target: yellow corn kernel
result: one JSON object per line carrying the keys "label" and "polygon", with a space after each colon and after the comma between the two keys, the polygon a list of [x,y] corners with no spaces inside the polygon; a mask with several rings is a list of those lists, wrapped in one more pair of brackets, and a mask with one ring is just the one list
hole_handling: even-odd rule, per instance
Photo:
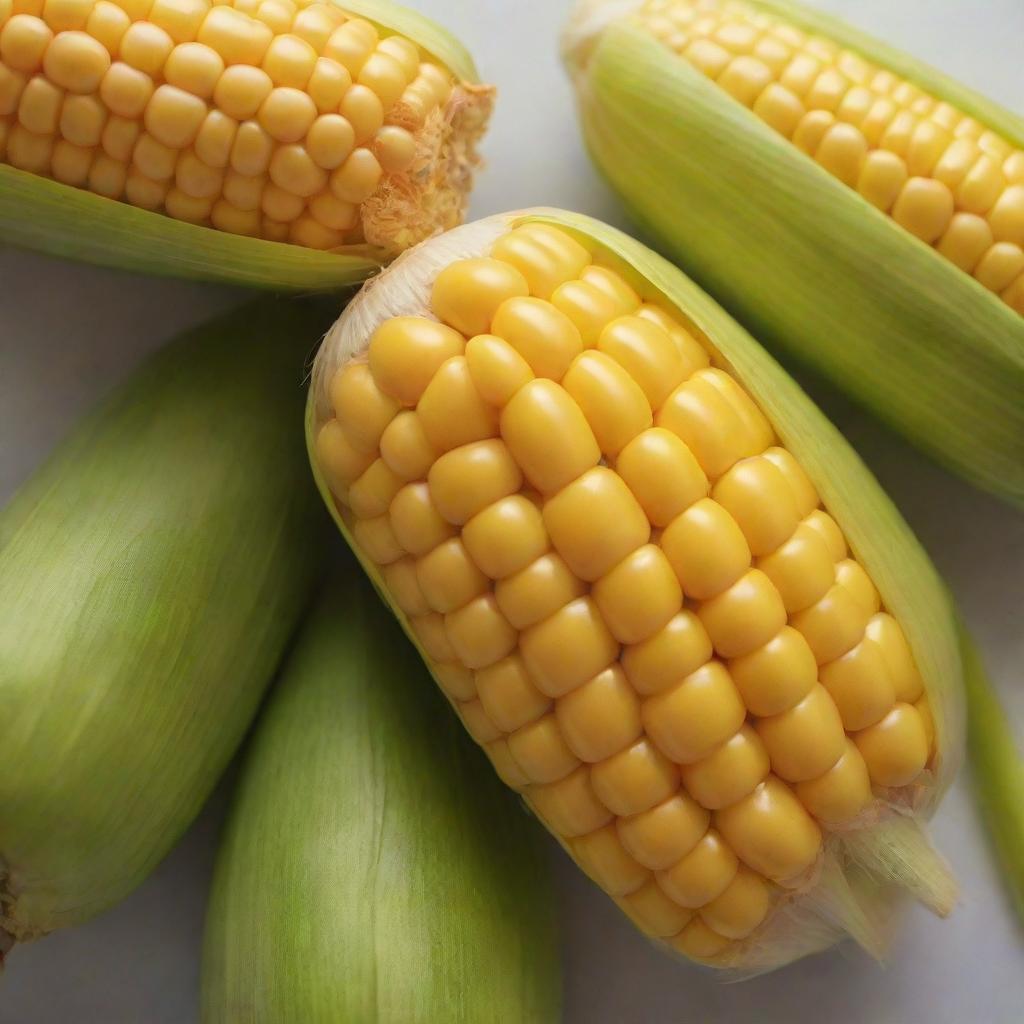
{"label": "yellow corn kernel", "polygon": [[564,560],[557,553],[549,552],[541,556],[517,572],[499,580],[495,587],[495,597],[504,615],[518,629],[524,629],[546,618],[586,592],[586,584],[573,574]]}
{"label": "yellow corn kernel", "polygon": [[490,404],[501,407],[508,403],[520,388],[534,378],[534,374],[522,356],[504,340],[493,335],[481,334],[470,339],[466,346],[465,354],[473,381],[482,398]]}
{"label": "yellow corn kernel", "polygon": [[521,727],[508,737],[509,750],[515,762],[531,782],[542,784],[556,782],[564,778],[579,766],[580,762],[566,744],[553,714],[549,713]]}
{"label": "yellow corn kernel", "polygon": [[735,876],[723,892],[700,910],[700,917],[716,934],[736,940],[745,938],[763,921],[769,910],[771,899],[771,891],[768,884],[761,876],[740,865]]}
{"label": "yellow corn kernel", "polygon": [[525,662],[539,689],[552,697],[560,697],[598,674],[615,660],[619,648],[591,598],[582,597],[572,601],[547,618],[523,631],[520,637],[520,647]]}
{"label": "yellow corn kernel", "polygon": [[572,842],[570,847],[580,866],[589,877],[612,896],[624,896],[637,890],[649,879],[649,873],[631,857],[621,844],[614,826],[610,824]]}
{"label": "yellow corn kernel", "polygon": [[985,253],[975,269],[975,276],[982,285],[993,291],[1003,291],[1024,269],[1024,252],[1019,246],[1009,242],[996,242]]}
{"label": "yellow corn kernel", "polygon": [[485,668],[509,654],[516,646],[517,634],[501,613],[492,593],[485,593],[445,616],[445,623],[450,642],[460,662],[472,669]]}
{"label": "yellow corn kernel", "polygon": [[515,762],[508,749],[508,742],[502,739],[497,739],[486,744],[484,748],[499,778],[507,785],[514,790],[519,791],[524,789],[529,785],[529,781]]}
{"label": "yellow corn kernel", "polygon": [[417,640],[428,657],[437,664],[442,665],[455,662],[455,655],[448,640],[444,625],[443,617],[435,612],[411,618],[409,623]]}
{"label": "yellow corn kernel", "polygon": [[588,834],[605,825],[613,818],[612,812],[597,798],[592,786],[589,766],[582,766],[567,777],[555,783],[528,787],[527,798],[537,814],[555,834],[568,838]]}
{"label": "yellow corn kernel", "polygon": [[581,761],[598,762],[617,753],[638,739],[642,731],[639,701],[620,667],[616,665],[604,670],[588,682],[560,698],[556,704],[555,717],[567,745]]}
{"label": "yellow corn kernel", "polygon": [[744,534],[751,552],[756,556],[770,554],[792,535],[799,521],[799,513],[794,496],[782,472],[767,458],[755,457],[740,461],[717,481],[711,491],[711,497],[730,513]]}
{"label": "yellow corn kernel", "polygon": [[650,534],[650,526],[641,508],[620,477],[606,467],[597,467],[588,471],[544,504],[543,519],[553,545],[575,574],[584,580],[593,581],[604,575],[628,554],[646,543]]}
{"label": "yellow corn kernel", "polygon": [[462,355],[447,359],[436,371],[420,397],[417,408],[425,433],[436,449],[446,451],[467,443],[496,436],[498,432],[498,418],[496,412],[481,398],[474,385],[466,360]]}
{"label": "yellow corn kernel", "polygon": [[793,880],[813,864],[821,847],[821,832],[800,802],[783,782],[770,775],[749,795],[731,806],[716,811],[713,817],[714,825],[745,864],[762,875],[776,882],[785,883]]}
{"label": "yellow corn kernel", "polygon": [[370,23],[362,19],[351,19],[335,29],[327,41],[323,54],[344,65],[353,77],[357,76],[363,65],[378,43],[377,32]]}
{"label": "yellow corn kernel", "polygon": [[[54,145],[51,161],[51,172],[55,179],[64,183],[80,187],[86,183],[94,154],[93,149],[77,146],[62,139]],[[0,150],[4,143],[0,140]]]}
{"label": "yellow corn kernel", "polygon": [[658,527],[665,527],[708,493],[708,481],[692,452],[675,434],[658,427],[653,427],[640,433],[621,450],[616,461],[616,470],[636,497],[651,523]]}
{"label": "yellow corn kernel", "polygon": [[456,525],[464,524],[478,512],[502,498],[516,493],[522,485],[522,474],[503,441],[498,438],[471,443],[452,450],[435,461],[429,470],[428,481],[436,505],[443,516]]}
{"label": "yellow corn kernel", "polygon": [[494,313],[491,324],[491,332],[504,340],[522,356],[536,376],[560,381],[573,361],[582,352],[582,341],[578,331],[570,319],[549,303],[533,297],[514,295],[500,304]]}
{"label": "yellow corn kernel", "polygon": [[380,390],[367,364],[357,363],[340,369],[330,384],[330,399],[338,420],[353,446],[363,451],[374,451],[378,446],[382,433],[398,411],[398,404]]}
{"label": "yellow corn kernel", "polygon": [[651,870],[660,871],[671,867],[692,851],[707,831],[710,820],[710,813],[684,792],[679,792],[653,807],[633,815],[619,818],[616,824],[622,843],[635,859]]}
{"label": "yellow corn kernel", "polygon": [[[11,129],[7,142],[7,158],[13,167],[33,173],[46,173],[49,168],[54,144],[53,137],[35,135],[18,123]],[[93,168],[90,164],[90,176]]]}
{"label": "yellow corn kernel", "polygon": [[52,30],[40,19],[26,14],[17,13],[7,21],[0,32],[0,59],[8,69],[31,75],[39,69],[54,37]]}
{"label": "yellow corn kernel", "polygon": [[789,539],[771,553],[757,560],[755,564],[771,581],[779,593],[787,612],[791,614],[810,606],[822,598],[832,585],[835,579],[836,571],[831,555],[821,535],[802,523]]}
{"label": "yellow corn kernel", "polygon": [[669,688],[646,698],[642,706],[642,716],[646,732],[662,750],[678,764],[689,764],[702,759],[739,730],[747,713],[737,689],[724,665],[717,661],[709,661]]}
{"label": "yellow corn kernel", "polygon": [[18,120],[26,129],[38,135],[51,135],[57,130],[65,94],[46,79],[38,76],[29,80],[21,94],[17,112]]}
{"label": "yellow corn kernel", "polygon": [[624,648],[621,657],[623,668],[635,690],[643,696],[661,692],[680,680],[680,676],[688,676],[707,662],[712,654],[711,642],[700,620],[690,610],[684,609],[675,614],[663,628],[644,641]]}
{"label": "yellow corn kernel", "polygon": [[802,804],[819,820],[830,825],[842,824],[851,821],[869,805],[872,799],[871,784],[864,758],[853,742],[847,738],[844,744],[844,752],[838,761],[823,775],[797,783],[795,793]]}
{"label": "yellow corn kernel", "polygon": [[803,700],[791,708],[777,715],[761,719],[756,727],[770,758],[773,771],[783,779],[794,782],[816,778],[831,768],[842,755],[845,738],[842,721],[836,706],[828,692],[822,685],[815,685]]}
{"label": "yellow corn kernel", "polygon": [[625,749],[591,767],[591,781],[594,791],[603,804],[619,816],[635,815],[648,810],[664,801],[679,788],[679,768],[646,739],[640,739]]}
{"label": "yellow corn kernel", "polygon": [[580,408],[587,420],[601,449],[606,455],[613,457],[629,442],[653,423],[651,409],[643,392],[632,377],[612,358],[599,351],[586,351],[573,360],[562,380],[562,385]]}
{"label": "yellow corn kernel", "polygon": [[437,372],[447,360],[461,354],[464,347],[464,340],[459,333],[435,321],[420,317],[395,317],[384,321],[373,334],[368,351],[370,369],[379,388],[403,405],[415,406]]}
{"label": "yellow corn kernel", "polygon": [[817,509],[804,518],[804,525],[818,533],[826,543],[833,561],[837,563],[847,556],[847,547],[845,539],[840,529],[834,520],[823,510]]}
{"label": "yellow corn kernel", "polygon": [[596,347],[602,332],[611,321],[621,315],[622,307],[616,299],[589,281],[573,279],[565,282],[557,287],[551,295],[551,304],[571,320],[579,332],[585,349]]}
{"label": "yellow corn kernel", "polygon": [[42,6],[42,16],[50,28],[55,32],[67,31],[85,28],[88,20],[90,4],[87,0],[45,0]]}
{"label": "yellow corn kernel", "polygon": [[[402,612],[410,617],[428,613],[430,608],[419,586],[417,575],[416,563],[414,559],[406,557],[388,565],[382,571],[382,576],[389,593]],[[472,689],[467,697],[460,695],[460,699],[468,699],[476,693]]]}
{"label": "yellow corn kernel", "polygon": [[923,721],[915,706],[899,701],[880,722],[854,735],[853,739],[866,764],[872,783],[879,786],[892,787],[907,785],[915,779],[925,767],[929,754],[929,742]]}
{"label": "yellow corn kernel", "polygon": [[601,332],[597,342],[598,349],[621,365],[645,393],[650,409],[658,409],[686,376],[700,368],[703,363],[688,363],[678,345],[661,325],[643,316],[624,316],[611,321]]}
{"label": "yellow corn kernel", "polygon": [[897,698],[880,649],[867,635],[858,645],[835,661],[822,666],[820,672],[821,681],[835,702],[845,729],[853,732],[877,723],[890,709]]}
{"label": "yellow corn kernel", "polygon": [[859,603],[847,589],[835,583],[818,602],[792,616],[789,623],[805,637],[819,664],[831,662],[851,650],[861,640],[871,612]]}
{"label": "yellow corn kernel", "polygon": [[698,613],[716,651],[724,658],[735,658],[751,652],[765,644],[786,624],[786,612],[778,592],[765,574],[756,569],[751,569],[728,589],[700,605]]}
{"label": "yellow corn kernel", "polygon": [[474,741],[483,747],[500,738],[500,732],[487,716],[479,700],[474,700],[469,702],[457,705],[457,711],[467,731]]}
{"label": "yellow corn kernel", "polygon": [[477,258],[457,261],[444,268],[435,279],[431,296],[431,308],[440,319],[468,337],[489,333],[497,310],[508,298],[528,296],[528,284],[520,272],[507,263],[492,258]]}
{"label": "yellow corn kernel", "polygon": [[[382,460],[378,460],[367,473],[371,472],[377,465],[384,468],[379,471],[383,481],[380,488],[380,501],[374,504],[376,508],[386,500],[390,513],[392,527],[399,542],[405,550],[416,556],[425,555],[453,535],[454,529],[440,514],[434,504],[427,484],[423,482],[405,484]],[[355,492],[365,478],[366,474],[350,489],[350,502],[357,515],[364,515],[356,506],[357,497]]]}
{"label": "yellow corn kernel", "polygon": [[474,561],[490,578],[500,580],[519,572],[547,551],[549,543],[541,513],[531,501],[517,494],[499,500],[473,516],[464,526],[463,539]]}
{"label": "yellow corn kernel", "polygon": [[357,544],[371,560],[380,565],[386,565],[398,560],[406,553],[395,538],[387,514],[374,518],[357,520],[353,526],[353,535]]}
{"label": "yellow corn kernel", "polygon": [[489,581],[473,562],[460,539],[454,537],[443,542],[418,560],[416,564],[416,574],[420,591],[431,609],[446,614],[461,608],[488,589]]}
{"label": "yellow corn kernel", "polygon": [[[474,675],[469,669],[455,663],[438,663],[433,666],[432,671],[442,690],[447,696],[453,700],[465,702],[473,700],[476,696]],[[393,563],[398,565],[403,563]]]}
{"label": "yellow corn kernel", "polygon": [[616,639],[625,644],[637,644],[653,636],[666,625],[679,610],[682,602],[682,591],[670,564],[661,549],[654,545],[648,544],[632,552],[593,585],[593,596],[605,620]]}
{"label": "yellow corn kernel", "polygon": [[475,673],[475,686],[487,714],[503,732],[511,733],[538,719],[550,710],[552,703],[550,698],[537,689],[521,657],[517,654],[512,654]]}
{"label": "yellow corn kernel", "polygon": [[662,535],[660,543],[679,580],[685,595],[697,599],[709,599],[721,594],[737,582],[750,566],[751,556],[748,544],[737,523],[721,505],[709,498],[697,501],[669,523]]}
{"label": "yellow corn kernel", "polygon": [[437,453],[426,435],[419,415],[414,410],[403,410],[388,422],[379,439],[380,453],[382,458],[397,476],[407,481],[421,480],[426,477],[431,466],[437,458]]}
{"label": "yellow corn kernel", "polygon": [[673,901],[686,908],[694,909],[708,904],[724,892],[736,876],[740,864],[735,853],[714,828],[710,828],[691,851],[673,866],[655,876],[658,884]]}
{"label": "yellow corn kernel", "polygon": [[688,791],[701,806],[713,810],[729,805],[746,796],[767,776],[771,767],[768,752],[758,734],[749,725],[743,725],[736,733],[705,757],[681,768],[682,781]]}
{"label": "yellow corn kernel", "polygon": [[666,938],[676,935],[692,918],[692,912],[681,907],[668,897],[654,879],[650,879],[636,890],[618,900],[619,905],[641,931],[654,938]]}
{"label": "yellow corn kernel", "polygon": [[706,924],[701,917],[697,916],[670,942],[673,947],[691,959],[713,963],[720,957],[727,953],[732,944],[731,940],[720,935]]}
{"label": "yellow corn kernel", "polygon": [[531,296],[548,301],[559,285],[579,277],[582,270],[591,262],[589,253],[566,233],[542,224],[526,224],[507,233],[492,246],[491,256],[517,268],[529,283]]}

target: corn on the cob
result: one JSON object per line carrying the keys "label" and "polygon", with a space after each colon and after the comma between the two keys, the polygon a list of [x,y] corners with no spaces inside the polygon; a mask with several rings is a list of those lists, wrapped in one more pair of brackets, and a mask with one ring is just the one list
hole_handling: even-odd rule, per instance
{"label": "corn on the cob", "polygon": [[553,1024],[560,1019],[558,957],[552,896],[540,837],[472,747],[435,692],[416,656],[353,563],[324,596],[272,696],[246,759],[216,870],[205,932],[202,996],[204,1024],[301,1021],[462,1022],[508,1021]]}
{"label": "corn on the cob", "polygon": [[878,942],[837,866],[850,857],[886,876],[893,845],[911,842],[919,896],[948,911],[949,883],[913,827],[886,807],[928,814],[957,761],[959,660],[947,602],[929,564],[866,471],[789,378],[699,290],[643,247],[586,218],[547,211],[489,219],[419,246],[354,302],[329,336],[315,369],[307,427],[315,470],[341,527],[420,647],[437,680],[506,783],[518,790],[584,869],[644,931],[694,958],[720,964],[769,967],[818,947],[823,932],[787,925],[820,886],[833,886],[833,905],[847,901],[846,926],[871,948]]}
{"label": "corn on the cob", "polygon": [[666,250],[763,339],[814,365],[953,470],[1019,505],[1024,499],[1024,123],[949,79],[826,16],[785,0],[642,0],[621,6],[606,0],[581,0],[565,38],[566,60],[575,81],[586,142],[600,168]]}
{"label": "corn on the cob", "polygon": [[[420,17],[376,0],[343,5],[315,0],[10,0],[0,5],[0,229],[6,239],[136,267],[121,234],[144,225],[148,268],[308,290],[361,280],[379,260],[461,221],[479,137],[488,114],[492,90],[474,85],[475,71],[461,48]],[[49,222],[47,198],[73,201],[74,221],[65,208],[63,232]],[[288,244],[287,248],[253,246],[219,233]],[[14,202],[27,197],[34,205],[17,210]]]}
{"label": "corn on the cob", "polygon": [[291,304],[260,302],[192,331],[131,378],[26,484],[0,516],[0,698],[6,766],[0,776],[0,932],[21,941],[83,921],[126,895],[157,864],[196,814],[249,724],[314,580],[317,560],[310,539],[320,515],[300,444],[291,443],[288,425],[299,412],[295,392],[306,348],[289,337],[298,323],[315,332],[322,324],[321,315]]}

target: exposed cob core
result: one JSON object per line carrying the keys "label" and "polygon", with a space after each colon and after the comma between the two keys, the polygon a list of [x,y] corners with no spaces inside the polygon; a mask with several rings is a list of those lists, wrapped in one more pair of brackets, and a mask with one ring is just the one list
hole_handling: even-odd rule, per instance
{"label": "exposed cob core", "polygon": [[[1024,314],[1024,152],[975,119],[888,70],[823,35],[806,32],[779,15],[739,0],[647,0],[637,4],[633,19],[840,180],[997,295],[1016,312]],[[622,12],[607,0],[589,4],[584,0],[577,15],[583,39],[589,37],[588,18]]]}
{"label": "exposed cob core", "polygon": [[469,255],[446,237],[430,244],[440,255],[416,264],[416,250],[395,268],[409,278],[391,296],[384,277],[357,299],[328,340],[315,377],[314,456],[360,555],[372,566],[471,734],[587,872],[645,932],[702,961],[742,963],[768,918],[816,882],[828,833],[858,830],[877,819],[882,800],[912,809],[931,785],[936,746],[928,697],[900,625],[889,612],[802,468],[706,337],[606,256],[549,223],[491,227]]}
{"label": "exposed cob core", "polygon": [[391,253],[461,221],[477,141],[490,111],[491,89],[457,81],[451,72],[416,43],[332,4],[295,0],[0,0],[0,161],[19,169],[178,219],[230,232],[322,250],[366,243]]}

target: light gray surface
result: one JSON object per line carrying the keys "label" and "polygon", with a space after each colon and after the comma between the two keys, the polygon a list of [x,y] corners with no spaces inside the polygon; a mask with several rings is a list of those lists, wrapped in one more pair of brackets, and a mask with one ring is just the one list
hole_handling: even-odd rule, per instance
{"label": "light gray surface", "polygon": [[[1024,1019],[1023,946],[984,846],[964,775],[939,813],[934,831],[962,881],[962,902],[948,923],[914,910],[905,922],[885,971],[850,948],[823,955],[763,979],[727,987],[668,959],[649,947],[554,848],[563,906],[567,1021],[573,1024],[776,1024],[1013,1024]],[[0,248],[0,501],[9,494],[93,400],[178,328],[239,299],[237,293],[62,264]],[[197,956],[207,881],[227,791],[224,785],[193,830],[150,880],[122,905],[89,925],[14,952],[0,990],[0,1022],[8,1024],[189,1024],[196,1020]],[[589,166],[578,141],[569,90],[556,61],[554,37],[569,3],[550,0],[420,0],[415,4],[455,30],[473,50],[484,75],[502,88],[500,103],[486,149],[490,165],[473,198],[475,215],[534,204],[564,205],[625,225],[616,203]],[[1024,590],[1024,519],[931,466],[837,397],[819,387],[813,390],[893,495],[957,593],[1018,723],[1024,722],[1024,632],[1020,627]],[[824,4],[1020,110],[1024,105],[1024,71],[1019,63],[1024,11],[1019,0],[967,4],[961,0],[831,0]]]}

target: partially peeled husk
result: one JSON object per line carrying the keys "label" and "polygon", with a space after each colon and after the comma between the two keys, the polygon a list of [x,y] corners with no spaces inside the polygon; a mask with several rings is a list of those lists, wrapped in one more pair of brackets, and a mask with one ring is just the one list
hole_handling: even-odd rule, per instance
{"label": "partially peeled husk", "polygon": [[[884,604],[903,628],[923,678],[935,722],[937,753],[929,771],[914,786],[879,797],[859,821],[829,834],[824,853],[804,885],[781,899],[769,919],[726,965],[741,975],[773,969],[851,936],[875,957],[884,957],[897,895],[908,893],[943,917],[953,909],[958,892],[948,867],[930,843],[924,828],[961,763],[964,734],[960,651],[952,606],[937,573],[901,516],[848,443],[793,380],[756,341],[692,281],[652,251],[622,233],[588,217],[557,210],[539,209],[494,216],[459,228],[413,249],[361,291],[329,333],[316,359],[307,410],[307,443],[318,487],[337,524],[385,600],[389,601],[378,570],[354,545],[347,516],[332,495],[312,453],[317,430],[330,414],[328,383],[338,367],[361,357],[376,326],[393,315],[433,316],[429,305],[431,285],[439,270],[455,260],[485,254],[497,238],[521,223],[538,220],[564,229],[628,280],[645,300],[666,304],[712,352],[712,363],[731,372],[749,392],[813,482],[827,511],[839,522],[853,552],[874,581]],[[415,643],[407,622],[394,604],[391,608]]]}
{"label": "partially peeled husk", "polygon": [[[451,72],[457,82],[445,107],[433,112],[421,128],[413,128],[417,146],[413,163],[406,171],[385,174],[378,189],[361,207],[363,242],[327,251],[242,236],[151,212],[0,163],[0,242],[113,268],[269,290],[308,293],[358,286],[404,249],[432,235],[458,225],[464,218],[474,173],[480,162],[477,150],[493,105],[495,88],[481,83],[472,58],[454,37],[422,15],[387,0],[333,0],[339,8],[369,20],[384,34],[401,33]],[[391,122],[402,124],[401,110],[395,108]]]}
{"label": "partially peeled husk", "polygon": [[419,660],[354,564],[333,579],[303,632],[259,722],[245,760],[217,864],[205,932],[202,983],[203,1024],[268,1024],[323,1021],[379,1022],[383,1024],[510,1022],[553,1024],[559,1019],[560,985],[554,906],[542,837],[444,706]]}
{"label": "partially peeled husk", "polygon": [[301,377],[308,339],[325,324],[322,312],[293,302],[260,300],[190,331],[147,362],[69,436],[0,513],[0,716],[4,763],[0,789],[0,948],[88,920],[125,896],[155,868],[197,814],[248,728],[320,571],[317,540],[324,518],[308,478],[302,442],[294,433],[302,407]]}
{"label": "partially peeled husk", "polygon": [[[563,56],[574,85],[583,134],[592,158],[648,237],[727,308],[765,344],[820,373],[954,473],[1022,508],[1024,503],[1024,318],[934,249],[920,241],[781,136],[692,65],[630,19],[641,0],[579,0],[563,38]],[[786,0],[749,0],[750,7],[835,41],[959,108],[1016,146],[1024,148],[1024,120],[930,68],[827,15]]]}

